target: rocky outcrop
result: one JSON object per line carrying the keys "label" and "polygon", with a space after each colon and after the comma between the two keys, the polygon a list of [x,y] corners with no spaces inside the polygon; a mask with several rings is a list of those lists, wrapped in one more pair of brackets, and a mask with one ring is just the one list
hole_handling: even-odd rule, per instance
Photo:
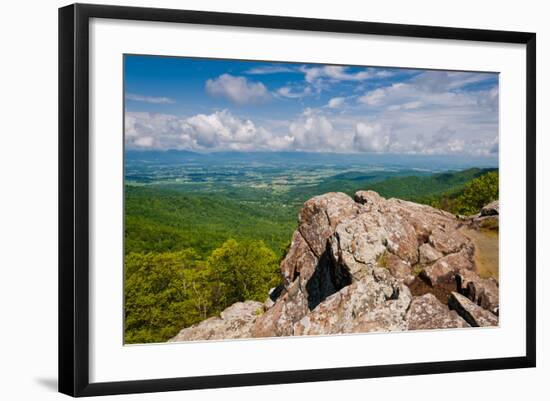
{"label": "rocky outcrop", "polygon": [[[298,228],[293,235],[291,245],[280,266],[282,285],[272,290],[264,303],[249,301],[232,305],[219,316],[182,330],[172,341],[250,337],[260,337],[454,328],[498,324],[498,283],[479,277],[476,272],[473,243],[461,230],[468,223],[449,213],[431,207],[397,199],[385,199],[371,191],[360,191],[352,198],[342,193],[329,193],[307,200],[299,214]],[[429,291],[418,294],[414,292],[419,280],[438,294],[437,298]]]}
{"label": "rocky outcrop", "polygon": [[498,318],[491,312],[477,305],[463,295],[453,292],[449,299],[449,307],[454,310],[467,322],[472,326],[477,327],[498,326]]}

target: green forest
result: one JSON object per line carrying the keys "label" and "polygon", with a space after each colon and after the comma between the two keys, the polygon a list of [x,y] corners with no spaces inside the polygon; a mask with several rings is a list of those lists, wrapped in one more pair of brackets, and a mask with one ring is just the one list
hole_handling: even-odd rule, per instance
{"label": "green forest", "polygon": [[298,212],[304,201],[314,196],[331,191],[341,191],[351,195],[358,190],[372,189],[385,197],[395,197],[431,205],[457,214],[466,215],[477,213],[482,206],[498,197],[498,169],[473,169],[429,175],[389,176],[348,172],[336,175],[314,185],[296,187],[283,191],[246,187],[226,187],[214,192],[159,184],[125,186],[125,344],[163,342],[177,334],[179,330],[215,315],[234,302],[248,300],[265,301],[269,290],[280,283],[279,266],[296,228]]}

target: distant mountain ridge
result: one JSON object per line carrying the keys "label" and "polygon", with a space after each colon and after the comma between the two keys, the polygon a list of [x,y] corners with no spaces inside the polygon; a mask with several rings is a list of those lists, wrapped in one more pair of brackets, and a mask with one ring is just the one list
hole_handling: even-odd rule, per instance
{"label": "distant mountain ridge", "polygon": [[463,155],[426,155],[404,154],[354,153],[349,154],[339,153],[323,153],[295,151],[235,152],[197,152],[186,150],[138,150],[126,149],[125,154],[125,162],[140,162],[173,163],[200,162],[221,164],[226,162],[239,163],[255,162],[260,163],[287,163],[308,165],[313,164],[346,165],[354,164],[363,165],[387,165],[444,170],[462,169],[475,166],[485,168],[498,166],[498,158],[476,157],[467,157]]}
{"label": "distant mountain ridge", "polygon": [[456,171],[449,171],[434,174],[427,172],[419,172],[414,175],[406,175],[394,176],[381,172],[366,173],[353,171],[338,174],[328,178],[308,192],[322,193],[339,191],[351,195],[358,190],[366,188],[376,191],[385,197],[395,197],[410,200],[421,201],[423,197],[448,192],[458,191],[468,182],[487,173],[499,170],[496,168],[471,168],[466,170]]}

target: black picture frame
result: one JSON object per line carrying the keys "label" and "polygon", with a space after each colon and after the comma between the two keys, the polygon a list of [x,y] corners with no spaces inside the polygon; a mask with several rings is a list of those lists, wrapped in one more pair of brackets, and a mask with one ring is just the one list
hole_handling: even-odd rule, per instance
{"label": "black picture frame", "polygon": [[[425,26],[227,13],[98,5],[74,4],[59,9],[59,295],[59,391],[72,396],[87,396],[196,389],[336,380],[534,367],[536,363],[536,180],[536,37],[535,33]],[[338,368],[174,378],[112,382],[90,383],[89,376],[89,184],[89,118],[88,114],[89,106],[89,23],[91,18],[150,21],[227,26],[344,33],[524,44],[526,48],[526,126],[527,173],[526,214],[526,352],[524,356],[517,357]]]}

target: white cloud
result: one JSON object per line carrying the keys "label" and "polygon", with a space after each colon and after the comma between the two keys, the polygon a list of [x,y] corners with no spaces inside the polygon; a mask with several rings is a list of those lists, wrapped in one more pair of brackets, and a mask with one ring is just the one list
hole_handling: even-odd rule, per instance
{"label": "white cloud", "polygon": [[311,95],[312,93],[311,87],[308,86],[300,90],[296,90],[288,86],[285,86],[280,88],[276,91],[276,95],[281,97],[294,99],[295,98],[303,98],[303,97]]}
{"label": "white cloud", "polygon": [[352,82],[358,85],[362,82],[373,79],[386,78],[393,75],[390,71],[366,67],[357,68],[353,71],[350,67],[329,65],[319,66],[304,66],[299,67],[299,71],[304,74],[305,83],[313,88],[316,93],[320,93],[324,90],[329,90],[332,86],[342,82]]}
{"label": "white cloud", "polygon": [[390,111],[407,110],[411,110],[416,109],[422,107],[423,103],[420,101],[412,101],[406,103],[388,106],[388,110]]}
{"label": "white cloud", "polygon": [[494,74],[484,73],[458,72],[448,71],[427,71],[415,77],[412,82],[418,87],[430,92],[439,92],[453,90],[465,87],[465,86],[478,83],[486,80]]}
{"label": "white cloud", "polygon": [[169,104],[174,103],[176,102],[172,99],[167,97],[161,97],[145,96],[137,94],[129,93],[124,97],[128,100],[148,103],[157,104]]}
{"label": "white cloud", "polygon": [[387,151],[389,148],[390,142],[390,138],[384,127],[382,125],[377,123],[373,124],[369,124],[360,122],[356,124],[353,142],[357,150],[365,152],[381,153]]}
{"label": "white cloud", "polygon": [[350,131],[342,127],[340,129],[336,128],[330,118],[322,113],[318,110],[307,108],[297,119],[290,124],[289,129],[290,135],[293,140],[292,146],[294,150],[309,151],[334,152],[346,152],[353,151],[351,144],[352,136]]}
{"label": "white cloud", "polygon": [[154,138],[149,136],[142,136],[144,137],[139,137],[135,139],[135,142],[134,142],[137,147],[144,148],[148,148],[152,146],[154,142]]}
{"label": "white cloud", "polygon": [[387,92],[391,90],[395,85],[399,85],[400,84],[395,84],[391,86],[393,87],[383,88],[385,89],[379,88],[371,91],[360,97],[359,96],[358,102],[363,104],[370,105],[375,105],[379,104],[386,95]]}
{"label": "white cloud", "polygon": [[497,122],[474,120],[478,117],[467,114],[465,120],[450,113],[436,113],[413,109],[390,112],[372,116],[331,114],[328,109],[307,109],[292,121],[266,120],[261,126],[249,119],[238,118],[226,110],[205,114],[199,114],[186,118],[156,113],[126,112],[125,140],[128,149],[183,149],[195,151],[261,151],[296,150],[300,151],[352,153],[357,152],[412,154],[465,154],[473,156],[498,156]]}
{"label": "white cloud", "polygon": [[371,72],[365,69],[351,74],[348,67],[338,66],[303,67],[299,68],[305,75],[305,80],[310,84],[322,79],[328,79],[336,81],[360,81],[365,80],[374,76]]}
{"label": "white cloud", "polygon": [[249,119],[241,119],[234,116],[226,109],[209,114],[200,114],[187,118],[157,113],[131,112],[126,112],[125,131],[126,146],[130,149],[181,149],[197,151],[224,151],[279,150],[288,149],[294,140],[287,135],[276,136],[264,128],[256,125]]}
{"label": "white cloud", "polygon": [[244,77],[238,77],[227,74],[223,74],[217,78],[207,80],[206,85],[206,91],[211,95],[224,97],[238,104],[254,104],[264,102],[270,98],[269,92],[263,83],[259,82],[250,82]]}
{"label": "white cloud", "polygon": [[391,72],[386,70],[379,70],[375,72],[375,76],[379,78],[387,78],[395,75]]}
{"label": "white cloud", "polygon": [[498,141],[492,141],[498,131],[498,84],[474,86],[492,78],[494,83],[494,75],[479,73],[470,73],[435,71],[426,71],[405,82],[397,83],[368,91],[358,98],[357,102],[371,122],[378,123],[390,133],[390,143],[387,151],[399,153],[444,154],[458,153],[476,155],[498,155]]}
{"label": "white cloud", "polygon": [[343,97],[334,97],[329,100],[326,106],[326,107],[331,108],[338,108],[344,105],[346,99]]}
{"label": "white cloud", "polygon": [[482,90],[463,90],[467,86],[485,81],[493,76],[485,73],[471,73],[436,71],[428,71],[418,75],[409,81],[396,83],[385,87],[375,89],[367,92],[358,98],[358,103],[370,106],[386,107],[395,110],[425,107],[444,107],[452,109],[467,106],[487,106],[493,109],[498,106],[498,86]]}

